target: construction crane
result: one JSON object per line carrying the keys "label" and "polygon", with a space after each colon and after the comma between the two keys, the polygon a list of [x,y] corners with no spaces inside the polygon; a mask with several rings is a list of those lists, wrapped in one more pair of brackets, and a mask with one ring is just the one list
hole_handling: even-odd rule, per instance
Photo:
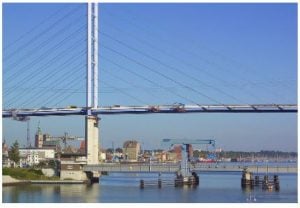
{"label": "construction crane", "polygon": [[64,144],[64,148],[66,148],[67,142],[67,140],[84,140],[85,138],[75,136],[71,136],[67,134],[69,133],[65,132],[63,136],[56,136],[58,137],[51,136],[47,137],[51,140],[62,140],[63,144]]}
{"label": "construction crane", "polygon": [[196,139],[198,140],[184,139],[163,139],[162,142],[163,145],[168,145],[170,149],[171,148],[175,145],[181,145],[181,155],[182,157],[180,165],[179,173],[177,174],[177,178],[175,179],[175,183],[176,185],[176,180],[180,184],[186,184],[193,183],[193,180],[195,185],[199,185],[199,178],[195,172],[191,172],[190,169],[191,156],[189,151],[191,144],[204,144],[211,145],[215,148],[215,140],[210,139],[204,140]]}

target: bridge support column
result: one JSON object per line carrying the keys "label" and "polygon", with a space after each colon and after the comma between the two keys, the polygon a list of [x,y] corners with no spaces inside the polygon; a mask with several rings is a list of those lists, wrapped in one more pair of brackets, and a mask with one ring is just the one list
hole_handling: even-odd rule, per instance
{"label": "bridge support column", "polygon": [[61,161],[60,174],[60,179],[63,180],[69,179],[74,180],[79,180],[86,181],[90,178],[88,178],[86,173],[83,170],[84,163],[77,162],[74,160],[68,160],[64,161]]}
{"label": "bridge support column", "polygon": [[99,118],[96,116],[90,115],[92,116],[86,116],[86,125],[85,129],[86,139],[86,146],[87,162],[88,166],[90,164],[99,164],[99,131],[98,124]]}
{"label": "bridge support column", "polygon": [[90,184],[97,183],[99,183],[99,179],[101,175],[99,172],[95,171],[90,171],[92,172],[86,172],[86,175],[88,179]]}

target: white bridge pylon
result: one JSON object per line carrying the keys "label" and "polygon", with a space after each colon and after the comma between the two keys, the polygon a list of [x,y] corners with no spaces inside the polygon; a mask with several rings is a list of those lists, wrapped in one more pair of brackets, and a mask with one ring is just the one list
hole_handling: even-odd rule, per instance
{"label": "white bridge pylon", "polygon": [[87,90],[86,99],[86,108],[85,115],[86,113],[85,124],[86,152],[87,160],[87,164],[98,164],[99,162],[98,156],[99,148],[99,120],[97,114],[92,114],[91,109],[94,108],[94,109],[98,107],[98,3],[88,3],[87,6],[87,69],[86,92]]}

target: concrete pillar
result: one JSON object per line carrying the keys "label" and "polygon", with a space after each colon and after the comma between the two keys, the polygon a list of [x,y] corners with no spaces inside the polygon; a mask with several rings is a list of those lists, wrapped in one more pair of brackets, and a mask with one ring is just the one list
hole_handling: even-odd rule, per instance
{"label": "concrete pillar", "polygon": [[88,180],[86,173],[83,170],[83,166],[84,164],[77,163],[74,161],[62,161],[61,166],[60,175],[60,179],[63,180],[68,179],[77,180],[81,180],[85,181]]}
{"label": "concrete pillar", "polygon": [[88,166],[90,164],[99,164],[99,156],[98,158],[99,150],[99,133],[98,122],[99,118],[96,116],[86,116],[86,128],[85,126],[86,144],[87,162]]}

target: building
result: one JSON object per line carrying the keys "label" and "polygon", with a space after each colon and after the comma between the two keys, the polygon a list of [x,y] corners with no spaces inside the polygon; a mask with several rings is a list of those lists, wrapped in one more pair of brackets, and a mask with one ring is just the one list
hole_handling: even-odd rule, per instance
{"label": "building", "polygon": [[35,147],[38,148],[42,148],[43,144],[43,140],[44,140],[42,132],[39,126],[35,135]]}
{"label": "building", "polygon": [[36,165],[40,163],[41,161],[45,161],[53,159],[55,159],[55,151],[54,149],[38,148],[21,148],[19,149],[20,157],[20,166],[23,167]]}
{"label": "building", "polygon": [[50,134],[46,133],[47,134],[43,134],[43,141],[51,141],[51,137]]}
{"label": "building", "polygon": [[40,127],[39,126],[35,135],[35,148],[52,149],[53,149],[57,152],[61,152],[61,139],[58,137],[53,137],[49,134],[47,133],[43,134]]}
{"label": "building", "polygon": [[[182,145],[175,145],[173,148],[173,150],[171,150],[171,153],[175,153],[176,154],[176,158],[172,158],[174,157],[173,155],[171,156],[170,157],[175,160],[177,161],[181,161],[182,159]],[[193,150],[192,145],[188,145],[188,154],[191,156],[189,157],[193,157]]]}
{"label": "building", "polygon": [[53,141],[49,140],[44,140],[43,143],[42,148],[49,149],[54,149],[56,153],[57,152],[61,152],[61,150],[60,141],[58,140],[51,140]]}
{"label": "building", "polygon": [[134,140],[130,140],[125,142],[124,141],[123,147],[123,151],[124,159],[128,161],[137,161],[138,159],[139,154],[141,149],[141,147],[140,143]]}
{"label": "building", "polygon": [[174,152],[167,152],[166,159],[167,161],[172,162],[177,162],[180,161],[176,158],[178,158],[176,153]]}
{"label": "building", "polygon": [[176,160],[179,161],[182,159],[182,149],[181,145],[175,145],[172,151],[170,152],[175,153],[176,157]]}
{"label": "building", "polygon": [[99,161],[103,162],[107,160],[106,155],[106,151],[101,149],[99,151]]}
{"label": "building", "polygon": [[86,144],[85,140],[80,142],[80,146],[78,152],[82,154],[85,154],[86,152]]}
{"label": "building", "polygon": [[7,146],[5,139],[2,144],[2,167],[10,167],[10,161],[8,155],[9,148],[8,145]]}

